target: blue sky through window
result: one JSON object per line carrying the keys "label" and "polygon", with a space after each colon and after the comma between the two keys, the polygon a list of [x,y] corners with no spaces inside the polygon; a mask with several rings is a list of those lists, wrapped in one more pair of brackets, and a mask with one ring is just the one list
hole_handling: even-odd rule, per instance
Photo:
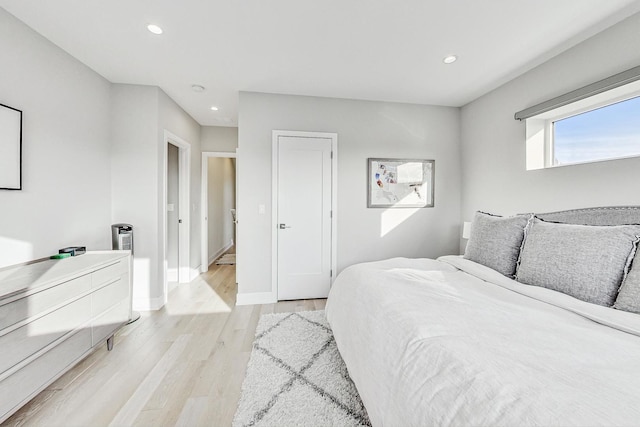
{"label": "blue sky through window", "polygon": [[554,146],[554,165],[585,162],[631,156],[640,155],[640,96],[554,122],[553,136]]}

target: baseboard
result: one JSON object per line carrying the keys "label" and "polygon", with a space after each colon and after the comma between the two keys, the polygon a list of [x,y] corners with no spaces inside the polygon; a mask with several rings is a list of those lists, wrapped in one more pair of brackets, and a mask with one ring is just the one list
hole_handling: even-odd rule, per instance
{"label": "baseboard", "polygon": [[234,243],[232,239],[229,243],[222,248],[217,251],[212,255],[209,257],[208,264],[209,266],[225,252],[230,249],[233,245]]}
{"label": "baseboard", "polygon": [[134,298],[132,303],[132,307],[134,311],[153,311],[158,310],[163,307],[164,303],[164,296],[152,298]]}
{"label": "baseboard", "polygon": [[271,304],[277,302],[277,295],[273,292],[258,292],[256,293],[238,293],[237,298],[236,305],[248,305]]}

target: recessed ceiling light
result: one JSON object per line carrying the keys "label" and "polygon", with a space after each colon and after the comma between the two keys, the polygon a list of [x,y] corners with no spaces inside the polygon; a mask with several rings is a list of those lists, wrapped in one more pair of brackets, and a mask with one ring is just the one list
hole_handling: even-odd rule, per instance
{"label": "recessed ceiling light", "polygon": [[157,25],[153,24],[149,24],[147,27],[148,30],[152,33],[158,35],[162,34],[163,32],[162,28]]}
{"label": "recessed ceiling light", "polygon": [[211,109],[213,111],[218,111],[219,109],[219,108],[215,106],[211,106],[210,110]]}
{"label": "recessed ceiling light", "polygon": [[192,85],[192,90],[195,92],[201,93],[201,92],[205,91],[205,87],[201,85],[195,84]]}
{"label": "recessed ceiling light", "polygon": [[456,61],[459,58],[455,55],[449,55],[444,58],[443,61],[446,64],[450,64]]}

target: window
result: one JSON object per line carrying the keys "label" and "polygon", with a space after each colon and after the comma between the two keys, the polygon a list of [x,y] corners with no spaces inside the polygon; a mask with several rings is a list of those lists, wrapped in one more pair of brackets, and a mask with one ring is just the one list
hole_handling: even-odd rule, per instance
{"label": "window", "polygon": [[640,65],[633,68],[527,108],[514,114],[516,119],[526,121],[526,168],[530,170],[631,157],[640,157]]}
{"label": "window", "polygon": [[640,156],[640,97],[636,97],[561,119],[552,122],[551,148],[552,149],[552,166],[590,162],[635,156]]}

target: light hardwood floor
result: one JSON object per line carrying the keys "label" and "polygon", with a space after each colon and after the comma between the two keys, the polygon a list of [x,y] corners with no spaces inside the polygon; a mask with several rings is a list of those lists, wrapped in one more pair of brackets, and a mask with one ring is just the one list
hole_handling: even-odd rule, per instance
{"label": "light hardwood floor", "polygon": [[324,309],[325,300],[290,301],[258,306],[235,306],[235,266],[214,266],[189,284],[180,285],[170,293],[168,303],[162,310],[142,314],[142,319],[125,327],[117,334],[113,351],[108,353],[104,345],[46,389],[1,425],[92,426],[226,426],[230,425],[237,406],[258,320],[261,314]]}

